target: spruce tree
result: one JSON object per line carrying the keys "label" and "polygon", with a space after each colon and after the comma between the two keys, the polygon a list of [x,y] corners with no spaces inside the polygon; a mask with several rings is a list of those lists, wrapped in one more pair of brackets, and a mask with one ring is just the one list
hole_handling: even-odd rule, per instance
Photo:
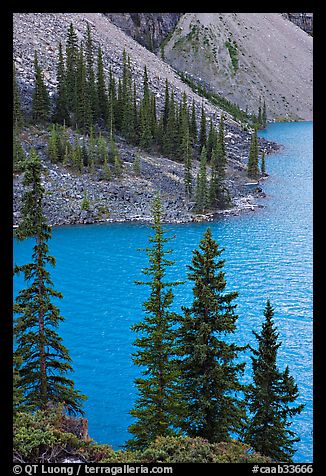
{"label": "spruce tree", "polygon": [[13,127],[15,130],[19,130],[22,126],[24,121],[23,120],[23,116],[21,108],[20,95],[17,83],[16,72],[15,64],[13,62]]}
{"label": "spruce tree", "polygon": [[181,143],[180,148],[180,153],[181,159],[184,165],[184,181],[185,193],[188,198],[190,198],[192,194],[192,148],[189,130],[189,126],[187,121],[183,121],[182,127],[183,131]]}
{"label": "spruce tree", "polygon": [[58,143],[58,135],[57,130],[55,124],[53,124],[51,128],[50,136],[48,142],[47,153],[49,158],[52,163],[54,163],[58,162],[59,158]]}
{"label": "spruce tree", "polygon": [[57,69],[57,84],[58,82],[57,90],[57,94],[55,102],[55,108],[53,118],[54,122],[63,124],[65,123],[69,123],[69,107],[67,95],[65,66],[62,49],[62,45],[63,44],[59,43],[59,47]]}
{"label": "spruce tree", "polygon": [[203,147],[207,145],[206,118],[203,104],[202,103],[201,116],[200,126],[199,145],[201,151]]}
{"label": "spruce tree", "polygon": [[103,63],[103,57],[101,48],[99,46],[98,50],[97,61],[97,84],[96,82],[97,90],[97,96],[98,114],[98,118],[102,120],[106,125],[108,120],[108,98],[106,90],[104,70]]}
{"label": "spruce tree", "polygon": [[251,136],[251,141],[247,166],[247,171],[248,177],[255,179],[259,178],[258,156],[258,147],[257,130],[255,127],[254,131]]}
{"label": "spruce tree", "polygon": [[220,119],[218,135],[217,139],[218,147],[218,162],[219,166],[218,167],[221,178],[224,178],[227,161],[225,143],[225,137],[224,116],[222,112]]}
{"label": "spruce tree", "polygon": [[47,265],[55,266],[55,258],[49,255],[48,241],[51,237],[51,227],[47,224],[43,211],[43,203],[44,189],[41,183],[41,163],[36,151],[32,148],[29,158],[25,163],[25,172],[23,184],[26,188],[22,201],[22,220],[17,230],[18,239],[32,238],[35,242],[33,249],[32,262],[21,266],[15,266],[14,273],[23,273],[28,286],[19,292],[14,305],[14,313],[18,315],[15,320],[14,331],[16,348],[13,357],[22,363],[19,370],[20,377],[18,387],[23,391],[24,403],[34,410],[40,409],[45,410],[50,403],[55,404],[63,403],[67,411],[73,413],[82,413],[82,401],[86,398],[74,388],[74,382],[67,377],[67,373],[72,371],[71,360],[68,350],[62,345],[62,339],[57,332],[58,324],[65,319],[60,314],[59,308],[53,303],[54,299],[63,297],[61,293],[53,289],[53,285]]}
{"label": "spruce tree", "polygon": [[230,440],[234,433],[240,433],[245,420],[245,405],[238,395],[245,389],[238,379],[243,375],[245,363],[239,363],[238,358],[239,354],[246,347],[240,347],[230,341],[230,337],[235,333],[238,316],[235,312],[237,292],[225,292],[226,284],[225,274],[223,270],[224,262],[220,257],[222,250],[213,238],[209,227],[199,244],[199,248],[193,251],[192,263],[189,267],[188,279],[193,283],[193,304],[189,307],[183,307],[184,314],[180,317],[179,322],[177,347],[180,358],[180,368],[183,379],[183,399],[186,409],[185,416],[181,422],[182,429],[191,437],[202,437],[211,442],[225,442]]}
{"label": "spruce tree", "polygon": [[209,205],[213,208],[219,206],[221,203],[221,176],[219,167],[222,153],[219,142],[216,142],[215,146],[212,151],[211,162],[211,177],[209,189]]}
{"label": "spruce tree", "polygon": [[145,65],[144,69],[143,86],[143,98],[140,107],[140,137],[139,144],[141,148],[147,150],[151,147],[153,138],[152,133],[152,117],[150,103],[150,93],[148,85],[148,80],[147,69]]}
{"label": "spruce tree", "polygon": [[290,419],[295,415],[301,413],[304,406],[303,404],[295,406],[294,403],[299,396],[298,389],[293,377],[290,376],[288,365],[282,373],[277,366],[277,353],[280,346],[279,337],[274,321],[274,311],[268,299],[264,311],[265,318],[260,333],[253,331],[258,343],[258,349],[251,348],[253,354],[252,359],[253,383],[249,386],[246,397],[250,414],[250,418],[245,436],[245,440],[254,450],[278,462],[291,462],[294,454],[293,444],[300,440],[290,428],[291,424]]}
{"label": "spruce tree", "polygon": [[197,125],[196,114],[195,103],[193,99],[192,106],[191,116],[190,125],[190,129],[192,141],[193,145],[197,143],[198,138]]}
{"label": "spruce tree", "polygon": [[[78,99],[77,80],[78,54],[78,39],[72,23],[71,23],[69,27],[67,35],[66,50],[66,74],[65,79],[66,85],[67,101],[68,107],[70,112],[74,114],[76,113]],[[75,125],[73,118],[71,125]]]}
{"label": "spruce tree", "polygon": [[217,136],[213,123],[212,119],[210,119],[210,125],[207,140],[207,156],[208,162],[211,162],[212,154],[213,149],[217,140]]}
{"label": "spruce tree", "polygon": [[76,109],[76,124],[82,131],[87,133],[93,125],[93,117],[91,99],[90,92],[87,80],[86,71],[86,65],[84,57],[83,43],[80,47],[78,59],[77,74],[77,79],[78,101]]}
{"label": "spruce tree", "polygon": [[43,123],[48,121],[50,112],[50,102],[48,92],[44,82],[42,70],[38,62],[38,58],[36,50],[34,52],[34,63],[35,81],[35,85],[32,96],[32,119],[34,123]]}
{"label": "spruce tree", "polygon": [[266,170],[265,157],[265,153],[263,150],[261,158],[261,174],[262,176],[266,175]]}
{"label": "spruce tree", "polygon": [[173,325],[177,315],[171,311],[174,296],[171,288],[182,283],[167,281],[165,277],[168,269],[175,262],[166,258],[171,251],[165,248],[165,244],[172,239],[165,237],[165,232],[161,224],[161,205],[160,198],[156,196],[153,206],[153,217],[154,221],[152,228],[154,233],[149,239],[151,246],[146,248],[149,261],[149,266],[142,271],[148,279],[144,282],[138,280],[136,284],[150,286],[150,295],[144,303],[145,316],[142,321],[132,327],[133,331],[140,333],[134,344],[138,349],[133,355],[133,362],[143,368],[143,377],[136,378],[135,383],[138,390],[138,396],[134,408],[129,412],[136,420],[128,429],[135,437],[127,443],[130,449],[145,449],[156,437],[175,435],[179,423],[181,392],[179,385],[180,375],[176,361],[174,349],[175,343],[175,330]]}
{"label": "spruce tree", "polygon": [[13,131],[13,171],[15,172],[19,172],[23,171],[23,166],[24,162],[26,159],[26,155],[22,146],[20,138],[18,131],[15,128]]}
{"label": "spruce tree", "polygon": [[262,118],[262,127],[265,129],[267,125],[267,116],[266,105],[265,98],[263,103]]}
{"label": "spruce tree", "polygon": [[202,149],[200,157],[200,166],[199,171],[197,175],[196,192],[195,203],[195,208],[197,212],[203,212],[207,208],[208,202],[208,195],[207,172],[207,157],[206,148],[205,145]]}
{"label": "spruce tree", "polygon": [[89,99],[90,108],[90,112],[92,120],[92,123],[96,122],[99,114],[99,109],[97,90],[97,86],[95,82],[94,62],[93,43],[91,33],[91,29],[89,23],[87,23],[86,38],[85,45],[86,67],[86,93]]}

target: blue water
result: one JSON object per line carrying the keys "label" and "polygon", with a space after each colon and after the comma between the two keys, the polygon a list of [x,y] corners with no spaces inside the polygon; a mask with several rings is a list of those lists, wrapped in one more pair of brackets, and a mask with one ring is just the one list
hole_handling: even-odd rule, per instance
{"label": "blue water", "polygon": [[[312,462],[312,122],[272,124],[259,135],[285,145],[281,152],[267,157],[266,165],[270,178],[262,184],[267,197],[261,201],[266,206],[255,212],[233,217],[227,217],[210,224],[214,237],[225,250],[223,254],[228,290],[239,291],[237,312],[239,316],[236,342],[257,345],[251,330],[260,331],[266,299],[270,299],[275,309],[275,320],[282,343],[278,356],[278,365],[282,370],[287,363],[298,384],[300,395],[299,403],[306,403],[303,412],[295,418],[293,428],[301,438],[294,458],[296,462]],[[58,303],[65,320],[60,329],[65,345],[69,348],[75,371],[73,375],[77,388],[89,397],[85,405],[91,436],[98,442],[110,444],[116,449],[122,446],[130,437],[127,429],[132,420],[128,412],[132,408],[136,392],[133,382],[140,369],[133,365],[131,358],[135,336],[130,330],[130,326],[142,319],[142,304],[148,294],[147,287],[134,285],[134,280],[143,278],[141,271],[147,264],[146,254],[137,250],[147,245],[150,230],[147,226],[134,224],[111,224],[67,227],[54,229],[49,251],[57,258],[57,265],[51,274],[56,287],[65,297]],[[186,279],[186,267],[208,224],[166,226],[170,234],[177,236],[170,246],[174,249],[173,258],[177,261],[173,271],[175,279]],[[32,243],[27,241],[14,245],[14,260],[17,265],[29,262]],[[192,301],[191,284],[176,287],[174,304],[176,310]],[[15,293],[25,284],[18,276],[14,281]],[[251,365],[247,354],[246,382],[250,379]]]}

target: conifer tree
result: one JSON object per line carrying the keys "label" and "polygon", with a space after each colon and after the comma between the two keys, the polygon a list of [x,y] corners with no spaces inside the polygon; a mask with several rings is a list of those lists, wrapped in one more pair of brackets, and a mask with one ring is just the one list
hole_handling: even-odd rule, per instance
{"label": "conifer tree", "polygon": [[13,129],[18,130],[22,127],[23,123],[23,116],[21,108],[20,95],[17,83],[16,72],[15,64],[13,62]]}
{"label": "conifer tree", "polygon": [[203,147],[207,145],[206,118],[203,103],[202,105],[201,114],[200,130],[199,141],[199,145],[201,151]]}
{"label": "conifer tree", "polygon": [[55,102],[55,107],[53,119],[55,122],[63,124],[69,122],[69,107],[67,95],[65,66],[62,49],[62,45],[60,41],[59,46],[58,58],[57,69],[57,80],[58,84],[57,89],[57,94]]}
{"label": "conifer tree", "polygon": [[84,132],[88,132],[93,125],[93,116],[92,109],[90,92],[87,81],[86,72],[86,65],[84,57],[83,45],[81,43],[79,51],[77,73],[77,82],[78,100],[76,110],[76,125]]}
{"label": "conifer tree", "polygon": [[41,68],[38,62],[38,58],[36,50],[34,52],[34,62],[35,82],[35,86],[33,91],[32,100],[32,118],[35,123],[43,123],[48,121],[50,112],[50,102],[48,92],[43,79],[43,73]]}
{"label": "conifer tree", "polygon": [[26,155],[22,146],[20,138],[17,129],[13,129],[13,171],[16,172],[20,172],[23,170],[23,166],[24,162],[26,159]]}
{"label": "conifer tree", "polygon": [[266,105],[265,98],[263,103],[262,118],[262,127],[265,128],[266,128],[267,124],[267,116]]}
{"label": "conifer tree", "polygon": [[210,162],[212,157],[212,152],[214,147],[217,140],[217,136],[213,123],[212,119],[210,119],[210,124],[209,131],[207,139],[207,154],[208,162]]}
{"label": "conifer tree", "polygon": [[102,51],[100,47],[98,48],[97,63],[97,84],[96,82],[97,90],[97,101],[96,105],[98,110],[98,118],[102,120],[106,125],[108,120],[108,98],[106,90],[104,70],[103,61]]}
{"label": "conifer tree", "polygon": [[141,169],[140,154],[136,152],[133,163],[133,167],[134,173],[138,176],[142,175],[141,174]]}
{"label": "conifer tree", "polygon": [[140,139],[139,143],[141,148],[148,150],[152,144],[152,138],[153,140],[152,131],[152,117],[150,103],[150,93],[148,85],[148,78],[146,64],[144,69],[143,90],[143,98],[140,107]]}
{"label": "conifer tree", "polygon": [[134,344],[138,349],[133,355],[134,363],[143,367],[143,377],[136,378],[135,382],[138,390],[138,398],[130,413],[136,420],[128,429],[135,437],[127,443],[130,449],[145,449],[156,437],[175,435],[179,423],[181,390],[179,386],[180,375],[174,353],[175,330],[173,326],[176,316],[170,309],[174,298],[172,288],[181,282],[168,282],[165,277],[168,269],[175,262],[165,257],[172,251],[165,248],[165,244],[172,239],[165,237],[165,232],[161,224],[161,205],[160,198],[156,197],[153,206],[153,215],[154,223],[152,227],[154,233],[149,239],[151,246],[146,248],[149,261],[149,266],[142,271],[148,277],[148,281],[137,281],[137,284],[149,286],[150,290],[150,295],[144,303],[145,316],[141,322],[132,326],[132,330],[140,334]]}
{"label": "conifer tree", "polygon": [[[78,39],[72,23],[71,22],[68,30],[66,46],[66,74],[65,78],[66,84],[67,102],[69,110],[71,113],[75,114],[77,107],[78,96],[77,83],[78,52],[79,51],[78,44]],[[75,125],[73,119],[71,125]]]}
{"label": "conifer tree", "polygon": [[266,171],[265,158],[265,153],[263,150],[261,158],[261,174],[262,176],[266,175]]}
{"label": "conifer tree", "polygon": [[111,65],[110,67],[109,74],[108,97],[107,116],[107,120],[106,125],[109,132],[109,137],[111,138],[115,130],[116,122],[115,114],[117,98],[116,100],[116,89],[115,80],[113,76],[112,69]]}
{"label": "conifer tree", "polygon": [[290,418],[302,412],[304,405],[293,405],[299,395],[297,386],[292,376],[290,376],[288,365],[282,373],[277,366],[277,353],[280,346],[279,337],[274,321],[274,311],[268,299],[264,311],[265,318],[260,333],[253,331],[258,343],[258,349],[251,348],[253,354],[252,359],[253,383],[249,386],[246,396],[250,413],[250,417],[245,437],[245,441],[258,452],[276,461],[285,462],[291,462],[294,454],[293,444],[300,440],[290,428],[291,424]]}
{"label": "conifer tree", "polygon": [[17,230],[17,235],[19,239],[31,238],[35,240],[31,263],[20,266],[15,266],[14,273],[23,273],[28,286],[19,292],[14,305],[14,312],[18,315],[15,320],[14,331],[16,346],[14,357],[22,362],[19,371],[20,377],[18,386],[22,391],[24,398],[24,403],[34,410],[40,409],[45,410],[50,403],[55,404],[63,403],[68,412],[77,413],[82,413],[82,401],[86,398],[74,388],[74,382],[67,377],[67,373],[72,372],[71,361],[68,350],[62,345],[62,339],[57,332],[58,325],[64,319],[60,314],[59,308],[53,303],[54,298],[62,298],[62,294],[53,289],[53,284],[46,266],[55,264],[55,258],[49,255],[48,241],[51,237],[51,228],[46,222],[43,212],[43,203],[44,189],[41,183],[41,163],[36,151],[32,148],[29,158],[25,163],[25,174],[23,183],[26,188],[22,201],[22,220]]}
{"label": "conifer tree", "polygon": [[96,122],[99,114],[99,108],[97,91],[97,87],[95,81],[94,62],[93,43],[91,33],[91,29],[89,23],[87,23],[86,39],[85,44],[86,68],[86,92],[90,106],[90,112],[92,120],[92,123]]}
{"label": "conifer tree", "polygon": [[209,202],[210,206],[214,208],[219,205],[221,200],[221,177],[220,173],[219,162],[221,159],[221,152],[220,143],[216,141],[215,147],[213,148],[211,160],[211,177],[209,189]]}
{"label": "conifer tree", "polygon": [[192,194],[192,148],[190,139],[189,128],[187,124],[184,127],[184,132],[181,144],[181,150],[182,158],[184,165],[184,179],[185,193],[188,198],[190,198]]}
{"label": "conifer tree", "polygon": [[255,129],[251,136],[251,142],[250,146],[248,162],[247,167],[247,171],[248,177],[255,179],[259,178],[258,156],[258,143],[257,134],[257,130],[255,127]]}
{"label": "conifer tree", "polygon": [[225,139],[224,116],[222,112],[220,119],[218,135],[217,139],[218,145],[218,152],[219,150],[218,157],[219,169],[219,173],[222,178],[225,176],[225,171],[227,159],[226,156]]}
{"label": "conifer tree", "polygon": [[48,143],[47,153],[49,158],[52,163],[54,163],[58,162],[59,158],[58,143],[58,135],[57,130],[55,124],[53,124],[51,128],[51,131]]}
{"label": "conifer tree", "polygon": [[205,145],[202,149],[200,157],[200,166],[199,171],[197,175],[196,194],[195,201],[195,208],[197,212],[203,212],[206,208],[208,204],[208,197],[207,174],[207,157],[206,148]]}
{"label": "conifer tree", "polygon": [[176,155],[176,117],[175,106],[174,93],[172,90],[170,97],[168,111],[168,115],[166,128],[163,140],[163,152],[169,156],[172,157]]}
{"label": "conifer tree", "polygon": [[198,138],[197,125],[196,114],[195,103],[193,99],[192,105],[191,120],[190,124],[190,129],[192,140],[193,146],[196,142],[197,143]]}
{"label": "conifer tree", "polygon": [[245,363],[239,363],[238,359],[239,355],[245,348],[230,342],[230,338],[236,330],[236,322],[238,318],[235,312],[237,292],[225,292],[226,284],[225,274],[223,270],[224,262],[220,257],[222,250],[213,238],[209,227],[199,244],[199,248],[193,251],[192,263],[189,267],[188,279],[193,283],[193,304],[189,307],[183,307],[184,314],[179,319],[178,339],[177,343],[180,360],[180,368],[183,379],[183,401],[186,407],[185,416],[181,422],[181,428],[191,437],[202,437],[211,442],[225,442],[230,440],[234,433],[240,433],[245,419],[245,405],[238,395],[245,389],[238,379],[243,375]]}
{"label": "conifer tree", "polygon": [[[129,141],[130,139],[130,133],[133,128],[131,124],[133,116],[132,84],[132,78],[130,60],[130,56],[127,57],[125,50],[123,50],[123,70],[122,83],[121,114],[121,131],[124,137]],[[145,105],[147,108],[147,114],[150,108],[149,103]]]}

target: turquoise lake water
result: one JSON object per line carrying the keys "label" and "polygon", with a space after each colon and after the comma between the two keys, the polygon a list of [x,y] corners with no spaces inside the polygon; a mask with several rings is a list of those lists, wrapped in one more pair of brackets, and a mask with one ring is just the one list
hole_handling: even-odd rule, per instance
{"label": "turquoise lake water", "polygon": [[[266,299],[270,299],[275,311],[275,320],[282,343],[278,355],[278,365],[282,370],[288,364],[300,390],[300,403],[306,403],[303,412],[296,417],[292,428],[302,439],[296,446],[295,462],[312,462],[312,307],[312,122],[272,124],[259,135],[284,145],[282,150],[266,158],[266,168],[271,177],[261,184],[268,197],[260,200],[265,207],[240,216],[226,217],[210,224],[214,237],[224,250],[227,290],[238,291],[238,329],[234,339],[239,343],[257,344],[251,330],[260,331]],[[150,230],[147,225],[129,224],[110,224],[67,227],[54,229],[49,251],[57,258],[56,268],[50,272],[56,289],[64,294],[64,299],[58,302],[65,320],[60,327],[61,334],[73,360],[75,386],[89,397],[85,407],[91,437],[102,443],[109,443],[117,450],[129,439],[128,426],[133,422],[128,412],[132,408],[136,393],[133,382],[140,369],[132,364],[131,356],[135,335],[130,329],[131,325],[142,319],[142,304],[148,294],[147,287],[134,285],[134,280],[144,279],[141,270],[148,264],[145,253],[137,250],[147,246]],[[172,273],[175,279],[184,280],[192,255],[208,225],[204,224],[165,226],[170,235],[177,235],[170,245],[174,251],[171,257],[176,260]],[[14,263],[18,264],[29,263],[32,244],[29,240],[14,245]],[[179,310],[182,305],[189,305],[192,297],[191,285],[188,283],[175,289],[174,309]],[[15,276],[14,293],[24,286],[23,278]],[[246,355],[247,366],[245,380],[249,381],[251,373],[250,357]]]}

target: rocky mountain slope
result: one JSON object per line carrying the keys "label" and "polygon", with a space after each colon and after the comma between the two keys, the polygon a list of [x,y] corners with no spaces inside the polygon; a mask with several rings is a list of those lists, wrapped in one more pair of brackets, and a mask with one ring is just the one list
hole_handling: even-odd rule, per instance
{"label": "rocky mountain slope", "polygon": [[[134,219],[144,220],[149,219],[151,198],[160,189],[163,203],[166,207],[166,221],[189,221],[196,218],[192,211],[193,203],[185,199],[184,188],[181,178],[183,174],[183,165],[174,162],[165,157],[155,157],[140,151],[142,174],[141,178],[135,177],[131,167],[135,152],[134,148],[128,146],[122,138],[117,138],[117,143],[125,166],[123,179],[113,179],[106,183],[99,181],[100,176],[84,173],[80,176],[57,165],[48,163],[46,152],[48,131],[38,131],[33,135],[29,129],[23,133],[25,147],[36,146],[44,162],[47,176],[45,180],[47,214],[51,224],[62,224],[99,221],[106,219],[114,221],[122,221]],[[87,24],[90,25],[95,48],[101,46],[103,53],[103,59],[106,75],[111,65],[116,78],[122,76],[122,53],[124,48],[130,56],[132,73],[137,83],[137,88],[141,95],[144,66],[148,68],[149,88],[155,93],[158,112],[163,109],[165,81],[168,80],[174,90],[176,101],[180,100],[183,92],[187,93],[190,102],[194,100],[199,123],[202,104],[208,121],[211,117],[217,128],[222,111],[197,94],[183,82],[173,68],[147,49],[143,47],[111,22],[108,17],[100,13],[15,13],[13,46],[14,56],[23,109],[29,111],[34,83],[34,49],[38,51],[38,57],[44,73],[44,79],[52,97],[56,94],[56,73],[58,42],[65,43],[68,27],[72,22],[80,41],[84,38]],[[226,184],[233,200],[234,211],[241,209],[253,209],[255,200],[244,185],[248,179],[245,172],[249,149],[250,133],[242,129],[229,114],[225,113],[225,139],[228,161]],[[19,204],[22,191],[21,176],[17,176],[14,181],[14,224],[19,222]],[[84,191],[88,192],[91,202],[90,210],[86,213],[80,208]],[[276,145],[260,139],[260,148],[268,153],[274,149]],[[199,163],[195,163],[193,169],[193,178],[195,179]]]}
{"label": "rocky mountain slope", "polygon": [[134,39],[147,48],[152,51],[157,50],[162,42],[175,27],[182,14],[180,13],[105,13],[106,16],[117,26]]}
{"label": "rocky mountain slope", "polygon": [[253,112],[258,110],[260,97],[266,101],[269,118],[293,120],[312,120],[312,61],[313,41],[312,37],[279,13],[185,13],[180,19],[164,48],[164,56],[166,61],[178,70],[186,72],[204,83],[213,91],[220,93],[243,108]]}

